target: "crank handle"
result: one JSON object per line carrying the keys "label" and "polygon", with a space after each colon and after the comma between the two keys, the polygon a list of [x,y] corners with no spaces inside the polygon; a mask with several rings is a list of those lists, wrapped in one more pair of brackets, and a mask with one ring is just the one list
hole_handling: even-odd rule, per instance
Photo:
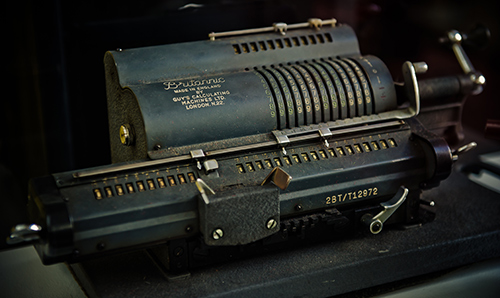
{"label": "crank handle", "polygon": [[406,198],[409,192],[407,188],[402,185],[398,191],[392,199],[386,202],[379,204],[385,209],[373,217],[371,214],[366,214],[362,216],[361,220],[364,224],[368,226],[371,233],[376,234],[380,233],[383,227],[384,222],[396,211],[398,207],[402,205]]}

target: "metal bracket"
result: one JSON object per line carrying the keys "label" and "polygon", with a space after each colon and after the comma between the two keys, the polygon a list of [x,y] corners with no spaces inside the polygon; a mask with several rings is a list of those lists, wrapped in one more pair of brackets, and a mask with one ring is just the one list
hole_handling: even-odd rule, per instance
{"label": "metal bracket", "polygon": [[218,163],[216,159],[205,160],[202,164],[200,160],[205,159],[206,155],[202,149],[198,149],[190,151],[190,155],[192,159],[193,159],[197,162],[197,166],[198,170],[206,169],[205,170],[205,174],[209,175],[208,174],[218,169]]}
{"label": "metal bracket", "polygon": [[282,35],[286,35],[287,25],[288,24],[284,23],[280,22],[281,23],[274,23],[273,26],[275,31],[280,31],[278,32]]}
{"label": "metal bracket", "polygon": [[191,158],[197,161],[197,167],[200,171],[202,168],[202,167],[201,163],[199,159],[201,159],[205,157],[203,150],[199,149],[194,150],[190,151]]}
{"label": "metal bracket", "polygon": [[[324,22],[320,19],[316,18],[312,18],[307,20],[309,21],[308,22],[310,27],[314,27],[317,31],[318,30],[322,27],[323,23]],[[334,22],[332,22],[332,26],[335,26],[336,22],[335,18],[334,20],[333,18]]]}
{"label": "metal bracket", "polygon": [[278,144],[281,148],[283,153],[283,155],[287,155],[287,150],[286,152],[285,146],[289,144],[291,142],[286,134],[280,134],[279,131],[272,131],[273,134],[276,139]]}
{"label": "metal bracket", "polygon": [[198,204],[200,231],[206,244],[213,246],[240,245],[251,243],[269,236],[280,230],[280,210],[279,189],[273,186],[258,186],[236,187],[219,191],[216,193],[199,178],[196,184],[201,195]]}
{"label": "metal bracket", "polygon": [[320,128],[319,131],[319,135],[323,138],[324,144],[326,148],[329,148],[329,144],[327,138],[333,135],[330,129],[328,128]]}

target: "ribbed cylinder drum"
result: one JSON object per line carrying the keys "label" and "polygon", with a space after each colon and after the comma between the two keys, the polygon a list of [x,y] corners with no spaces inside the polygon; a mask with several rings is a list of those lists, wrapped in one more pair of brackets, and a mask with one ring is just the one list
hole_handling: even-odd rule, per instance
{"label": "ribbed cylinder drum", "polygon": [[354,32],[347,26],[326,29],[312,35],[310,30],[299,30],[277,39],[265,40],[269,35],[252,36],[211,42],[207,41],[146,48],[120,52],[108,52],[105,58],[112,157],[114,162],[146,158],[151,151],[233,139],[267,133],[272,131],[375,114],[396,108],[396,95],[391,75],[382,61],[373,56],[360,56]]}

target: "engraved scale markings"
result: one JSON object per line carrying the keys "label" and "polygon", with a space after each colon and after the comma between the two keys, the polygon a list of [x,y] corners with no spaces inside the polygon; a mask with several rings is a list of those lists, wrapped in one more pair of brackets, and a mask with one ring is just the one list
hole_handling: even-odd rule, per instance
{"label": "engraved scale markings", "polygon": [[290,73],[287,69],[283,67],[280,67],[276,70],[278,71],[287,79],[286,82],[288,86],[291,91],[291,97],[292,95],[296,111],[296,122],[297,126],[302,126],[306,124],[305,119],[304,110],[300,92],[299,87]]}
{"label": "engraved scale markings", "polygon": [[330,60],[325,60],[325,62],[329,63],[335,70],[338,74],[340,78],[341,83],[342,81],[343,89],[345,90],[347,106],[348,106],[347,113],[347,118],[351,118],[356,116],[356,110],[353,89],[347,75],[343,69],[335,62]]}
{"label": "engraved scale markings", "polygon": [[316,70],[315,68],[308,64],[303,64],[303,65],[309,72],[312,76],[313,80],[316,85],[320,95],[319,97],[321,101],[320,104],[322,108],[322,122],[331,121],[330,102],[326,89],[320,76]]}
{"label": "engraved scale markings", "polygon": [[357,104],[356,107],[357,112],[356,115],[359,116],[365,115],[365,106],[362,89],[359,81],[358,78],[351,67],[345,62],[341,60],[336,60],[334,61],[338,62],[348,75],[354,90],[353,91],[355,98]]}
{"label": "engraved scale markings", "polygon": [[342,85],[342,83],[338,75],[334,69],[331,65],[322,61],[322,62],[317,63],[327,70],[327,73],[330,75],[333,82],[334,89],[335,89],[338,95],[339,116],[338,119],[348,118],[348,111],[346,97],[344,89]]}
{"label": "engraved scale markings", "polygon": [[312,101],[313,123],[318,123],[322,121],[322,116],[321,105],[319,95],[316,87],[313,81],[313,80],[307,71],[300,65],[293,65],[293,69],[294,67],[302,76],[303,77],[306,84],[305,84],[310,94],[310,99],[311,97]]}
{"label": "engraved scale markings", "polygon": [[[360,117],[375,114],[374,92],[372,84],[368,77],[368,71],[378,73],[376,68],[365,69],[370,60],[366,58],[341,58],[337,59],[331,58],[322,58],[318,60],[298,62],[268,67],[254,68],[262,77],[264,82],[266,95],[272,97],[276,108],[277,120],[279,129],[291,128],[348,118]],[[376,75],[376,79],[380,82],[380,77]],[[385,99],[383,94],[379,99]]]}
{"label": "engraved scale markings", "polygon": [[255,71],[262,76],[269,87],[270,88],[266,88],[266,92],[269,91],[270,95],[273,100],[276,111],[277,125],[278,129],[284,129],[286,126],[286,116],[284,108],[284,104],[282,96],[277,84],[273,77],[265,71],[257,70]]}
{"label": "engraved scale markings", "polygon": [[[256,71],[252,72],[259,77],[265,93],[269,101],[269,105],[270,113],[272,118],[276,118],[276,106],[275,101],[273,98],[272,93],[270,90],[268,83],[264,77],[260,72]],[[280,119],[276,120],[279,121],[279,120]]]}
{"label": "engraved scale markings", "polygon": [[352,68],[353,68],[357,75],[363,90],[364,96],[365,102],[364,100],[365,106],[365,115],[369,115],[373,114],[373,105],[372,101],[373,95],[368,81],[362,69],[361,68],[355,60],[351,59],[343,59],[346,63],[350,64]]}
{"label": "engraved scale markings", "polygon": [[299,72],[295,69],[291,67],[283,67],[292,74],[296,81],[299,88],[301,95],[302,93],[302,98],[303,106],[305,107],[304,120],[304,124],[306,125],[314,123],[313,120],[313,110],[311,100],[306,84],[303,79]]}
{"label": "engraved scale markings", "polygon": [[335,89],[333,85],[332,80],[325,69],[317,63],[313,63],[312,65],[318,72],[321,76],[323,83],[328,91],[327,99],[329,102],[331,108],[330,109],[330,117],[331,121],[339,119],[339,114],[337,94],[336,95]]}
{"label": "engraved scale markings", "polygon": [[267,69],[275,78],[279,83],[281,87],[280,89],[282,92],[283,98],[284,96],[285,109],[287,116],[287,123],[286,127],[289,128],[297,126],[295,119],[295,110],[296,110],[292,97],[292,95],[288,87],[288,85],[283,77],[280,72],[279,72],[273,68],[269,68],[271,69]]}

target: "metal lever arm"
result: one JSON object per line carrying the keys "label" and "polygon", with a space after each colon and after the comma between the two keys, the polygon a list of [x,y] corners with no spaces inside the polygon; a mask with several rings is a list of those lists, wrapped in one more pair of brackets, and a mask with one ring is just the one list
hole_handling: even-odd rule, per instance
{"label": "metal lever arm", "polygon": [[[465,74],[469,76],[471,80],[474,84],[473,94],[476,95],[481,93],[486,82],[485,78],[480,72],[475,69],[464,50],[461,44],[468,36],[461,33],[456,30],[452,30],[447,33],[447,40],[451,43],[453,51],[461,67]],[[489,35],[489,32],[486,34]]]}
{"label": "metal lever arm", "polygon": [[10,236],[6,240],[7,244],[11,244],[10,245],[19,243],[24,242],[30,243],[35,242],[40,240],[40,234],[42,227],[36,224],[17,224],[12,230]]}
{"label": "metal lever arm", "polygon": [[380,233],[383,227],[383,223],[390,217],[405,200],[409,192],[407,188],[402,185],[398,191],[392,199],[386,202],[379,204],[385,209],[373,217],[371,214],[366,214],[361,218],[362,222],[368,226],[372,234],[376,234]]}

